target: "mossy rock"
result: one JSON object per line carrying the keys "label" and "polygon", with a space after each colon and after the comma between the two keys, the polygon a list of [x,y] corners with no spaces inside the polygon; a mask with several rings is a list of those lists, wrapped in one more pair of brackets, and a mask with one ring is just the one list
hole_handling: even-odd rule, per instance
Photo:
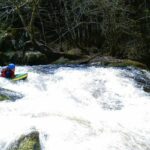
{"label": "mossy rock", "polygon": [[44,64],[48,63],[48,58],[46,57],[47,56],[39,52],[26,52],[24,59],[24,63],[26,64],[33,65]]}
{"label": "mossy rock", "polygon": [[67,50],[67,54],[74,55],[81,55],[82,54],[81,50],[76,48],[77,49],[72,49],[68,51]]}
{"label": "mossy rock", "polygon": [[108,66],[113,67],[125,67],[130,66],[144,69],[148,69],[148,67],[144,64],[140,62],[127,59],[119,59],[109,56],[97,56],[95,57],[89,61],[89,64],[96,65]]}
{"label": "mossy rock", "polygon": [[53,64],[68,64],[69,63],[69,59],[62,57],[60,57],[60,58],[53,62]]}
{"label": "mossy rock", "polygon": [[126,60],[123,60],[120,62],[119,63],[117,62],[108,63],[108,66],[119,67],[125,67],[130,66],[144,69],[147,69],[147,66],[144,64],[136,61],[130,60],[124,59]]}
{"label": "mossy rock", "polygon": [[8,96],[1,94],[0,95],[0,101],[9,100],[10,98]]}
{"label": "mossy rock", "polygon": [[6,150],[41,150],[41,148],[39,138],[39,133],[36,131],[33,132],[27,135],[23,135],[14,143]]}
{"label": "mossy rock", "polygon": [[14,101],[23,97],[23,95],[14,91],[6,89],[0,87],[0,101],[9,100],[10,101]]}
{"label": "mossy rock", "polygon": [[27,136],[22,136],[24,137],[20,138],[20,142],[19,146],[17,150],[40,150],[39,136],[37,132],[36,134],[35,132]]}

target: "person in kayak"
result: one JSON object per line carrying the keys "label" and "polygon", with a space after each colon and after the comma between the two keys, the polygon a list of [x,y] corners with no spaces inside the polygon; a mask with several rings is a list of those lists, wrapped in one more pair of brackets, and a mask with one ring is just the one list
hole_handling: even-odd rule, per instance
{"label": "person in kayak", "polygon": [[14,78],[15,76],[15,65],[13,64],[9,64],[8,66],[3,68],[1,72],[1,77],[10,78]]}

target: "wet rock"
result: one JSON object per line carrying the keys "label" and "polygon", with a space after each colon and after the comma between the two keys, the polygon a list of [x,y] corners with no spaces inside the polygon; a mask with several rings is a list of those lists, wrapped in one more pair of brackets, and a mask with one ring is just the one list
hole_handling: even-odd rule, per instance
{"label": "wet rock", "polygon": [[0,95],[0,101],[9,100],[9,97],[5,95],[1,94]]}
{"label": "wet rock", "polygon": [[10,146],[7,150],[41,150],[41,148],[39,138],[39,133],[36,131],[33,132],[27,135],[23,135],[16,141],[12,144]]}
{"label": "wet rock", "polygon": [[143,89],[145,92],[150,93],[150,85],[148,86],[144,86]]}
{"label": "wet rock", "polygon": [[7,89],[1,88],[0,89],[0,101],[7,100],[14,101],[23,97],[23,95],[19,93],[17,93],[13,91]]}
{"label": "wet rock", "polygon": [[67,64],[69,61],[69,59],[62,57],[60,57],[60,58],[53,62],[53,64]]}
{"label": "wet rock", "polygon": [[80,55],[78,56],[82,55],[82,53],[80,49],[76,48],[72,49],[71,48],[68,52],[67,50],[67,54],[76,55]]}
{"label": "wet rock", "polygon": [[52,62],[52,64],[85,64],[83,63],[89,59],[89,57],[88,56],[84,56],[82,57],[78,55],[69,54],[71,55],[68,54],[67,56],[63,56],[56,60],[57,61]]}
{"label": "wet rock", "polygon": [[31,65],[46,64],[48,63],[48,59],[45,54],[43,54],[37,51],[28,51],[23,54],[23,52],[21,51],[10,51],[6,52],[0,53],[0,58],[3,58],[1,59],[0,60],[0,64],[5,65],[11,62],[18,64],[27,64]]}
{"label": "wet rock", "polygon": [[142,87],[145,92],[150,93],[150,79],[143,73],[136,75],[134,79],[139,87]]}
{"label": "wet rock", "polygon": [[147,69],[147,66],[144,64],[136,61],[125,59],[117,59],[113,57],[109,56],[97,56],[92,58],[91,58],[88,63],[94,65],[110,66],[111,67],[124,67],[131,66],[144,69]]}
{"label": "wet rock", "polygon": [[46,64],[48,63],[48,59],[46,55],[39,52],[26,52],[24,58],[24,63],[31,65]]}
{"label": "wet rock", "polygon": [[146,73],[150,73],[149,72],[145,70],[146,71],[139,69],[136,68],[136,69],[132,67],[128,67],[127,69],[126,67],[122,75],[126,78],[130,78],[130,79],[134,80],[137,87],[144,90],[145,92],[150,93],[150,79],[149,74]]}

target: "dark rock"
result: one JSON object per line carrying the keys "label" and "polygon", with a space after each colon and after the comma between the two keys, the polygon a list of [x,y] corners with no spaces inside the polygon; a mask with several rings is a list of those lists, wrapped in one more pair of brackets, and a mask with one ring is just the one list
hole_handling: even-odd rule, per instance
{"label": "dark rock", "polygon": [[148,73],[147,75],[147,71],[136,68],[136,69],[132,67],[129,67],[125,68],[125,73],[124,71],[122,75],[126,78],[129,78],[135,81],[135,85],[139,88],[144,90],[145,92],[150,93],[150,79]]}
{"label": "dark rock", "polygon": [[23,97],[23,95],[19,93],[6,89],[2,88],[0,88],[0,101],[7,100],[14,101]]}
{"label": "dark rock", "polygon": [[5,95],[1,94],[0,95],[0,101],[9,100],[9,97]]}
{"label": "dark rock", "polygon": [[95,56],[97,57],[92,57],[94,58],[90,59],[88,63],[94,65],[110,66],[111,67],[124,67],[131,66],[144,69],[147,69],[147,66],[146,65],[136,61],[125,59],[117,59],[113,57],[109,56]]}
{"label": "dark rock", "polygon": [[29,53],[28,51],[23,54],[23,52],[21,51],[12,51],[8,52],[0,53],[0,58],[3,58],[1,59],[0,60],[0,64],[2,65],[6,65],[11,62],[15,63],[16,64],[27,64],[31,65],[46,64],[48,63],[48,59],[46,55],[41,53],[37,51],[38,52],[34,51],[36,52],[30,51]]}
{"label": "dark rock", "polygon": [[145,92],[150,93],[150,79],[143,73],[139,74],[134,77],[134,79],[139,87],[142,87]]}
{"label": "dark rock", "polygon": [[150,86],[144,86],[143,89],[145,92],[150,93]]}
{"label": "dark rock", "polygon": [[69,59],[62,57],[60,57],[60,58],[53,62],[53,64],[67,64],[69,61]]}
{"label": "dark rock", "polygon": [[46,55],[39,52],[26,52],[24,58],[24,62],[25,64],[34,65],[43,64],[47,64],[48,63],[48,59]]}
{"label": "dark rock", "polygon": [[81,56],[82,54],[81,50],[77,48],[73,48],[75,49],[72,49],[66,52],[68,53],[66,54],[75,55]]}

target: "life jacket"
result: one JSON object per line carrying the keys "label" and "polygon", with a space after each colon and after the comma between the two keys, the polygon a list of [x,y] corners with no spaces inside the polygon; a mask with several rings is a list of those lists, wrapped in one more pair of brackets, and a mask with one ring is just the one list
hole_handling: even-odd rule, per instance
{"label": "life jacket", "polygon": [[1,77],[6,77],[6,73],[7,67],[6,67],[2,69],[1,72]]}
{"label": "life jacket", "polygon": [[7,78],[12,78],[16,75],[14,75],[14,71],[11,70],[6,67],[7,68],[3,68],[1,72],[1,76]]}

